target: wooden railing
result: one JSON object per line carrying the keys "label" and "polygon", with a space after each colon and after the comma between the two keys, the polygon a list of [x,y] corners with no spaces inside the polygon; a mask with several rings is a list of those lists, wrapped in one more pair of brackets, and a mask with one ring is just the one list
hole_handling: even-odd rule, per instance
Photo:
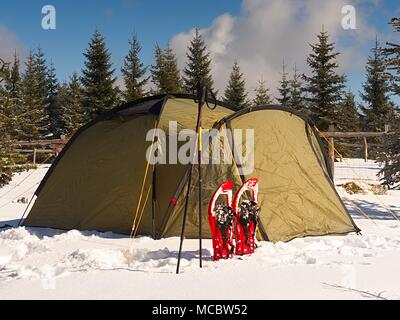
{"label": "wooden railing", "polygon": [[379,144],[368,144],[367,138],[381,137],[390,135],[395,132],[390,132],[390,125],[384,125],[384,131],[378,132],[341,132],[335,131],[335,127],[332,125],[330,125],[328,131],[319,133],[321,137],[326,138],[328,142],[328,150],[330,161],[330,165],[332,172],[332,177],[334,177],[335,148],[335,138],[362,138],[363,144],[342,143],[344,142],[337,143],[344,146],[356,147],[360,147],[363,149],[364,161],[367,162],[368,158],[368,146],[379,146]]}
{"label": "wooden railing", "polygon": [[[328,148],[332,171],[332,177],[334,174],[335,148],[335,138],[362,138],[363,143],[359,144],[342,142],[336,143],[344,146],[358,148],[362,148],[365,162],[368,160],[368,146],[378,146],[378,144],[368,144],[367,138],[381,137],[392,134],[388,125],[385,125],[384,131],[380,132],[343,132],[335,131],[335,126],[329,126],[328,131],[323,132],[319,132],[320,136],[328,141]],[[38,153],[44,153],[57,155],[59,154],[70,138],[63,136],[59,139],[43,140],[17,141],[13,143],[15,152],[22,153],[33,153],[33,163],[36,164],[36,158]]]}
{"label": "wooden railing", "polygon": [[57,156],[61,151],[65,145],[68,141],[68,139],[62,136],[60,139],[42,140],[36,140],[16,141],[12,143],[14,148],[14,152],[18,153],[29,154],[33,154],[33,164],[36,164],[37,154],[41,153],[50,154]]}

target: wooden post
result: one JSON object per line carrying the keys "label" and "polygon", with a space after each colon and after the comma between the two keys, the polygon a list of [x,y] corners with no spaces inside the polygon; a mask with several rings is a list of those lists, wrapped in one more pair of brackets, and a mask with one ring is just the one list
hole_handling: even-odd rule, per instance
{"label": "wooden post", "polygon": [[[330,137],[328,146],[330,162],[331,172],[332,179],[334,179],[334,169],[335,155],[334,138],[332,137]],[[330,132],[334,132],[335,130],[335,129],[334,125],[329,125],[328,131]]]}
{"label": "wooden post", "polygon": [[33,153],[33,164],[36,165],[36,162],[37,150],[38,149],[34,148]]}
{"label": "wooden post", "polygon": [[364,159],[366,163],[368,159],[368,149],[367,138],[365,137],[363,138],[364,146]]}

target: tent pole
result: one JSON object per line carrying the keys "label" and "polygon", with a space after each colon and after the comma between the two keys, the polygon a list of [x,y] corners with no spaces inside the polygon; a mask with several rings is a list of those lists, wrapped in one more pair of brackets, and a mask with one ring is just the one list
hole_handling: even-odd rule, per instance
{"label": "tent pole", "polygon": [[[197,88],[198,100],[198,112],[196,128],[196,146],[199,162],[199,221],[199,255],[200,267],[202,267],[202,217],[201,192],[201,171],[200,167],[201,163],[201,146],[198,144],[201,143],[201,124],[202,108],[205,102],[207,90],[207,87],[199,83]],[[190,170],[188,180],[188,186],[186,194],[185,202],[184,213],[181,232],[180,239],[180,243],[178,255],[178,259],[176,273],[179,274],[180,263],[184,238],[185,226],[186,223],[188,206],[190,189],[193,175],[194,164],[195,156],[190,165]]]}
{"label": "tent pole", "polygon": [[25,216],[35,196],[35,193],[31,198],[28,204],[23,213],[23,214],[18,223],[17,226],[20,227]]}

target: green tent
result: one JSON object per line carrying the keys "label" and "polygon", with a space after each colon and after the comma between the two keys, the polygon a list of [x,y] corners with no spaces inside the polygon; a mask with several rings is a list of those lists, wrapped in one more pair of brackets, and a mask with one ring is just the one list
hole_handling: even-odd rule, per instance
{"label": "green tent", "polygon": [[[114,109],[81,128],[68,143],[50,168],[35,194],[37,198],[23,225],[64,229],[94,230],[130,234],[136,217],[137,235],[148,235],[158,238],[180,236],[188,175],[190,165],[170,161],[164,164],[148,165],[146,155],[152,142],[150,130],[157,128],[168,132],[171,120],[177,122],[177,131],[196,128],[197,104],[189,95],[165,95],[142,99]],[[203,128],[221,132],[227,129],[254,129],[253,173],[245,172],[245,163],[237,164],[237,154],[246,149],[248,137],[244,134],[240,142],[234,134],[222,142],[222,147],[229,150],[232,157],[231,163],[214,163],[202,165],[204,224],[208,221],[206,208],[213,191],[225,180],[232,180],[236,189],[249,177],[256,177],[260,180],[259,199],[261,207],[260,222],[261,238],[272,241],[285,241],[298,237],[314,235],[337,234],[359,231],[336,192],[329,173],[329,165],[319,137],[307,119],[284,108],[271,106],[249,108],[238,111],[219,101],[215,110],[203,107]],[[198,235],[197,170],[195,166],[190,194],[189,207],[185,235],[194,239]],[[174,139],[170,131],[166,138],[167,145]],[[204,237],[210,237],[209,227],[204,226]],[[174,158],[166,148],[164,156],[169,160]],[[206,149],[211,150],[215,142],[211,141]],[[185,141],[178,141],[178,148],[184,145]]]}

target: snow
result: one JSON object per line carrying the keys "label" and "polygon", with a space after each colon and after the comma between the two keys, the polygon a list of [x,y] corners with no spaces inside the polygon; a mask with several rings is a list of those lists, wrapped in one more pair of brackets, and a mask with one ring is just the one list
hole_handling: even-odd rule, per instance
{"label": "snow", "polygon": [[[283,243],[260,242],[259,247],[253,255],[225,261],[213,262],[210,257],[212,252],[211,240],[204,240],[203,269],[199,269],[197,240],[185,240],[180,275],[175,275],[179,243],[178,237],[156,240],[143,236],[132,240],[123,235],[85,231],[62,231],[46,228],[34,228],[16,227],[27,203],[21,203],[21,198],[30,199],[49,166],[41,166],[37,169],[15,175],[12,183],[0,190],[0,226],[11,225],[15,227],[0,229],[0,299],[207,299],[400,299],[400,223],[391,214],[400,215],[400,191],[390,191],[385,195],[375,196],[370,190],[370,184],[378,184],[376,176],[380,166],[371,161],[366,163],[360,159],[349,159],[336,165],[336,179],[337,189],[362,231],[362,235],[327,236],[302,238]],[[349,195],[340,185],[353,180],[365,190],[364,194]],[[354,208],[354,202],[371,218],[366,217]]]}
{"label": "snow", "polygon": [[344,183],[350,181],[356,181],[358,182],[375,184],[379,183],[377,179],[377,175],[381,169],[378,163],[372,160],[368,160],[366,163],[364,159],[343,159],[343,162],[335,162],[335,181],[337,184]]}

